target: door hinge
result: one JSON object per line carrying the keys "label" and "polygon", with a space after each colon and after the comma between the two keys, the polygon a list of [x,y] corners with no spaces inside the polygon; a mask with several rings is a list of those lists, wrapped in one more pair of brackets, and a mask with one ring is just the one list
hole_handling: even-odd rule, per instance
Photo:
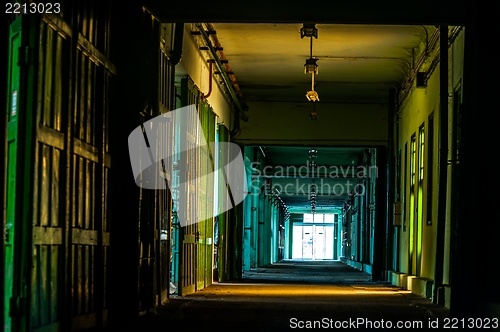
{"label": "door hinge", "polygon": [[34,53],[32,48],[26,47],[19,47],[18,50],[18,66],[26,66],[32,64],[34,59],[33,55]]}
{"label": "door hinge", "polygon": [[27,303],[27,299],[24,297],[11,297],[10,300],[10,308],[9,315],[12,316],[16,316],[25,315],[26,313]]}

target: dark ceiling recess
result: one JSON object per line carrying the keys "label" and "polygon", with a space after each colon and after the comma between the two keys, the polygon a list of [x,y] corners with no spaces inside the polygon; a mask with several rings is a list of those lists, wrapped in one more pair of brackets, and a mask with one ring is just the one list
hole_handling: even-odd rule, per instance
{"label": "dark ceiling recess", "polygon": [[357,175],[356,167],[363,161],[365,154],[365,148],[349,147],[319,147],[264,146],[260,148],[269,162],[265,171],[262,175],[268,179],[271,192],[274,188],[290,212],[304,213],[309,212],[322,213],[337,209],[341,209],[351,196],[353,187],[360,179]]}
{"label": "dark ceiling recess", "polygon": [[[467,0],[420,1],[417,6],[414,2],[391,0],[382,2],[372,1],[344,1],[316,0],[310,7],[302,1],[296,0],[287,1],[286,5],[278,1],[244,1],[229,3],[224,6],[222,10],[220,6],[208,6],[206,1],[199,0],[166,2],[162,0],[146,0],[141,1],[164,22],[203,22],[207,21],[221,23],[298,23],[306,22],[346,24],[387,24],[392,25],[413,24],[438,25],[442,24],[459,25],[467,23],[468,13],[475,2]],[[481,2],[476,2],[481,6]]]}

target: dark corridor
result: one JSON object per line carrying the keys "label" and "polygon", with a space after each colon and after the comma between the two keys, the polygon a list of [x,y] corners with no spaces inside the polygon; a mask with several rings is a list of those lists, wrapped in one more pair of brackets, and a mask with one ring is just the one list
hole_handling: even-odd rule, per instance
{"label": "dark corridor", "polygon": [[286,261],[250,271],[244,274],[242,279],[220,283],[215,283],[201,291],[185,297],[174,297],[166,304],[157,308],[155,313],[149,313],[133,321],[125,318],[116,328],[102,330],[131,331],[181,331],[191,324],[203,325],[209,330],[267,331],[280,331],[298,328],[336,328],[383,329],[396,328],[421,329],[429,327],[429,322],[438,321],[442,328],[449,316],[449,310],[430,301],[384,282],[372,282],[369,275],[337,261]]}
{"label": "dark corridor", "polygon": [[5,331],[157,330],[203,328],[210,330],[299,328],[359,318],[423,321],[423,328],[441,317],[497,329],[500,316],[500,290],[494,267],[498,265],[500,224],[496,218],[495,112],[498,108],[494,79],[492,32],[497,31],[498,2],[485,4],[470,0],[376,3],[372,1],[350,2],[315,1],[313,5],[296,0],[284,3],[263,1],[216,4],[195,0],[188,2],[149,0],[64,0],[50,4],[16,1],[7,4],[1,21],[0,122],[2,172],[1,320]]}

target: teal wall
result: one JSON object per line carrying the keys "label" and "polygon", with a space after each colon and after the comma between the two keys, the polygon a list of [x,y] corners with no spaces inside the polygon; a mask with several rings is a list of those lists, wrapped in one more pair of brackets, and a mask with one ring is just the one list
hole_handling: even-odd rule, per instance
{"label": "teal wall", "polygon": [[[249,146],[244,148],[245,160],[245,164],[247,171],[247,181],[250,194],[245,199],[243,203],[243,265],[243,270],[249,270],[256,267],[278,262],[279,232],[280,210],[278,204],[274,203],[271,198],[270,193],[266,190],[264,178],[256,175],[263,174],[264,167],[266,166],[265,161],[261,153],[253,147]],[[256,166],[260,169],[251,169]]]}
{"label": "teal wall", "polygon": [[[365,151],[363,158],[360,162],[368,171],[368,176],[364,179],[358,179],[360,187],[357,192],[352,192],[352,197],[348,201],[339,215],[339,238],[342,243],[339,252],[339,256],[346,260],[350,264],[356,267],[360,267],[371,274],[372,266],[374,263],[376,253],[375,242],[376,231],[380,232],[380,228],[384,227],[384,223],[377,222],[376,206],[377,186],[382,185],[379,181],[380,172],[386,172],[378,168],[378,157],[376,148],[370,148]],[[384,208],[380,203],[378,208]]]}

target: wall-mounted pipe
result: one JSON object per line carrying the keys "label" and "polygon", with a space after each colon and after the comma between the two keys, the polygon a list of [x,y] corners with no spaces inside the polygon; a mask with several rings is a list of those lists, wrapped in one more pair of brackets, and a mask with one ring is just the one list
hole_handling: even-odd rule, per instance
{"label": "wall-mounted pipe", "polygon": [[[205,23],[208,32],[211,33],[210,35],[215,47],[218,51],[220,58],[224,64],[227,73],[229,77],[233,84],[232,85],[236,93],[240,98],[242,95],[239,85],[232,70],[230,65],[227,60],[221,44],[220,43],[216,34],[216,31],[210,23]],[[245,108],[244,111],[246,111]]]}
{"label": "wall-mounted pipe", "polygon": [[174,42],[173,49],[170,53],[169,58],[171,65],[173,66],[177,65],[180,61],[182,56],[183,38],[184,28],[184,23],[175,23]]}
{"label": "wall-mounted pipe", "polygon": [[207,94],[202,94],[202,99],[204,100],[208,99],[212,92],[213,70],[213,60],[209,60],[209,92],[208,90]]}
{"label": "wall-mounted pipe", "polygon": [[222,64],[218,56],[216,51],[211,42],[208,35],[203,27],[203,25],[199,23],[195,24],[208,47],[211,54],[214,60],[216,67],[220,74],[234,104],[236,108],[234,126],[230,133],[231,137],[235,135],[239,132],[240,128],[239,123],[240,119],[246,122],[248,119],[244,113],[243,109],[235,92],[232,86],[231,80],[229,78],[226,72],[223,68]]}

